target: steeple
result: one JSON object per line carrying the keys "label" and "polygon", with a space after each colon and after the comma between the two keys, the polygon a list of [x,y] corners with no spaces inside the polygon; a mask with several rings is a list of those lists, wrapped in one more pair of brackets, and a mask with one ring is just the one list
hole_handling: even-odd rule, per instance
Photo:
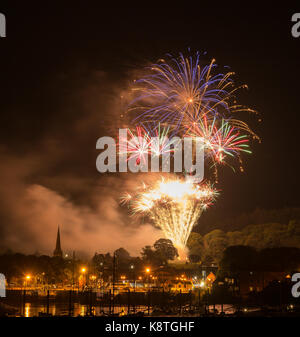
{"label": "steeple", "polygon": [[56,247],[53,253],[53,256],[56,257],[62,257],[63,255],[62,248],[61,250],[60,235],[60,230],[58,225],[57,237],[56,242]]}

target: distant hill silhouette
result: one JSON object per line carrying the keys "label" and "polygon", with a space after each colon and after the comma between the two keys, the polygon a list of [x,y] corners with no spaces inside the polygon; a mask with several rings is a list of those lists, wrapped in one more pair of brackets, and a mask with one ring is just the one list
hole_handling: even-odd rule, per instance
{"label": "distant hill silhouette", "polygon": [[220,229],[224,231],[224,232],[241,230],[245,227],[249,225],[256,225],[270,223],[288,224],[289,222],[293,220],[300,223],[300,208],[289,208],[275,209],[269,210],[256,208],[254,211],[247,213],[243,213],[237,216],[229,217],[225,217],[221,220],[216,220],[213,215],[209,214],[210,215],[205,214],[200,218],[198,224],[194,227],[193,231],[199,233],[203,235],[215,229]]}

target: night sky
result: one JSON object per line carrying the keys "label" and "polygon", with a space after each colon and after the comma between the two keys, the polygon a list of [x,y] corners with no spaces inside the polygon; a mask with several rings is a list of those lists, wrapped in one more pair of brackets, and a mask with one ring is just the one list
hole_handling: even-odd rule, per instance
{"label": "night sky", "polygon": [[[170,53],[186,52],[190,48],[195,51],[207,52],[208,58],[216,58],[218,64],[230,66],[236,73],[238,82],[248,84],[249,90],[240,95],[243,102],[261,113],[262,122],[258,125],[253,118],[248,121],[262,139],[262,143],[253,143],[253,154],[245,158],[245,173],[234,173],[226,167],[220,176],[222,195],[211,211],[219,219],[260,208],[268,209],[299,206],[299,149],[300,39],[291,36],[292,14],[300,11],[300,7],[290,4],[288,8],[280,7],[273,2],[272,7],[263,8],[254,4],[237,7],[226,2],[226,9],[214,4],[209,8],[198,1],[198,5],[186,2],[168,7],[150,5],[143,7],[134,6],[121,7],[116,3],[110,8],[104,7],[99,1],[94,4],[82,1],[82,5],[61,5],[55,1],[48,4],[16,3],[7,7],[1,0],[0,11],[7,16],[7,38],[0,38],[0,123],[1,127],[0,138],[0,231],[9,244],[19,244],[20,240],[14,241],[12,228],[19,231],[22,241],[38,241],[39,231],[30,231],[29,227],[36,228],[40,211],[32,215],[27,209],[32,203],[24,193],[32,186],[40,186],[71,202],[73,207],[95,209],[101,200],[97,199],[107,177],[103,177],[96,171],[95,162],[98,153],[95,148],[97,137],[110,135],[111,127],[120,113],[119,95],[126,90],[135,70]],[[49,235],[54,235],[58,220],[56,216],[48,231]],[[52,247],[51,243],[42,245],[40,249]],[[50,207],[45,200],[45,209]],[[22,218],[28,219],[22,224]],[[21,248],[27,248],[25,243]]]}

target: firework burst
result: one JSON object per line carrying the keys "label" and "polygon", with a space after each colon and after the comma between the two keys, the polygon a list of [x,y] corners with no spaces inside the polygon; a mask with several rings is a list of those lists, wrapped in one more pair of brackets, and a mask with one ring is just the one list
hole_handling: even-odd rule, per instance
{"label": "firework burst", "polygon": [[[260,140],[246,122],[236,118],[236,114],[242,112],[257,113],[256,111],[237,103],[237,91],[247,85],[236,86],[233,80],[234,72],[219,72],[214,58],[209,64],[202,66],[200,54],[196,52],[195,56],[186,57],[181,53],[178,58],[171,56],[147,68],[147,73],[143,78],[136,80],[133,89],[134,98],[131,103],[128,110],[132,117],[133,123],[139,126],[147,140],[143,143],[132,142],[132,136],[128,144],[134,154],[141,160],[140,156],[150,154],[144,149],[144,145],[152,146],[157,156],[171,152],[172,139],[167,136],[192,137],[195,141],[199,137],[202,141],[205,157],[209,159],[214,173],[214,178],[217,182],[217,165],[230,165],[230,159],[237,159],[243,172],[241,153],[251,153],[249,145],[250,138]],[[211,185],[198,185],[177,179],[162,179],[151,185],[144,185],[136,194],[124,196],[122,202],[128,204],[134,214],[142,214],[147,215],[154,221],[155,225],[161,228],[167,238],[171,239],[177,247],[184,248],[192,228],[203,212],[215,199],[218,193]],[[156,138],[156,144],[148,140],[152,137]]]}
{"label": "firework burst", "polygon": [[140,162],[145,163],[147,162],[146,158],[151,150],[151,139],[149,135],[145,129],[141,126],[137,126],[135,132],[127,128],[127,133],[126,137],[119,139],[118,148],[118,154],[126,154],[130,156],[126,160],[132,159],[135,160],[136,164],[140,164]]}
{"label": "firework burst", "polygon": [[252,153],[249,148],[249,136],[245,134],[242,134],[238,127],[231,124],[231,122],[223,119],[218,120],[214,117],[212,121],[208,121],[206,117],[205,117],[197,123],[195,123],[188,129],[187,134],[195,138],[199,138],[202,140],[205,151],[207,157],[211,158],[214,163],[223,163],[226,155],[228,155],[233,158],[240,158],[241,152]]}
{"label": "firework burst", "polygon": [[175,130],[179,131],[192,121],[196,122],[204,116],[222,118],[226,117],[240,111],[256,112],[253,110],[235,103],[235,92],[241,88],[246,88],[246,85],[235,87],[232,78],[234,72],[220,73],[216,70],[217,66],[214,59],[208,65],[201,67],[200,62],[200,54],[196,53],[195,57],[185,57],[181,53],[178,58],[170,56],[167,61],[162,60],[148,68],[149,74],[143,78],[136,81],[133,89],[135,98],[132,102],[129,111],[135,113],[134,122],[138,123],[147,121],[161,123],[171,126]]}
{"label": "firework burst", "polygon": [[164,232],[165,237],[171,240],[177,248],[181,248],[185,247],[188,238],[193,227],[202,213],[215,199],[218,193],[213,187],[208,184],[196,185],[191,182],[177,178],[166,179],[162,178],[151,185],[143,184],[133,195],[127,194],[123,198],[122,202],[128,204],[134,214],[148,215],[153,220],[154,224]]}

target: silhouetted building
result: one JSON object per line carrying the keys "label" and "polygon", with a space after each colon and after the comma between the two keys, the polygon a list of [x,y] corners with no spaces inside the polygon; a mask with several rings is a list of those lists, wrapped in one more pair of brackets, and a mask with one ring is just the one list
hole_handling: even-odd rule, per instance
{"label": "silhouetted building", "polygon": [[60,235],[60,231],[58,226],[57,236],[56,243],[56,247],[53,253],[53,256],[56,257],[62,257],[63,255],[62,248],[61,250]]}

